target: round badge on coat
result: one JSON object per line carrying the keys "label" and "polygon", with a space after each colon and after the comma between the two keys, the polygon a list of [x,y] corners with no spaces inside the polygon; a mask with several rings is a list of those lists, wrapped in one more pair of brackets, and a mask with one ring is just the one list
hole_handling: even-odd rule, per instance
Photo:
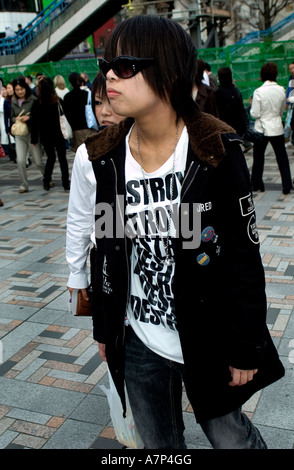
{"label": "round badge on coat", "polygon": [[201,240],[202,242],[206,242],[213,241],[215,237],[215,231],[213,227],[211,226],[209,226],[204,229],[203,230],[201,234]]}
{"label": "round badge on coat", "polygon": [[202,253],[198,255],[196,259],[198,264],[202,266],[203,266],[207,265],[210,261],[210,257],[205,253]]}

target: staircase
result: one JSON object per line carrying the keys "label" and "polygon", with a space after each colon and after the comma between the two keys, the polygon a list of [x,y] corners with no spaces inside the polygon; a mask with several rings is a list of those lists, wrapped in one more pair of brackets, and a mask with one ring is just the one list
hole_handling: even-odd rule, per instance
{"label": "staircase", "polygon": [[0,66],[21,65],[25,65],[44,62],[57,61],[61,59],[68,53],[121,10],[122,0],[54,0],[50,5],[41,12],[21,31],[13,38],[5,38],[0,41]]}

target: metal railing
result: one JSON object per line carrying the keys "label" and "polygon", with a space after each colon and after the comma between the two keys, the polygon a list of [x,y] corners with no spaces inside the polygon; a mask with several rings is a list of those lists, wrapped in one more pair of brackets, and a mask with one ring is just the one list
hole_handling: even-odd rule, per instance
{"label": "metal railing", "polygon": [[294,30],[294,12],[288,16],[274,25],[268,29],[263,31],[255,31],[250,33],[240,40],[234,44],[238,46],[245,44],[251,44],[257,42],[261,42],[269,38],[273,41],[278,39],[280,37],[285,33],[289,31]]}
{"label": "metal railing", "polygon": [[16,54],[33,41],[36,37],[39,34],[43,31],[50,25],[53,20],[67,9],[75,0],[53,0],[50,4],[35,17],[31,22],[27,24],[25,28],[17,32],[15,36],[10,38],[2,38],[0,41],[0,55],[7,55]]}

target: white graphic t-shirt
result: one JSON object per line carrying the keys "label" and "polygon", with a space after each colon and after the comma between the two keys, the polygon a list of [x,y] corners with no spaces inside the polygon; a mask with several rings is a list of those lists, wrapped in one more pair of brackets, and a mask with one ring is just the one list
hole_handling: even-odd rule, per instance
{"label": "white graphic t-shirt", "polygon": [[[132,239],[130,296],[127,311],[127,319],[135,332],[144,344],[157,354],[174,361],[183,363],[182,353],[174,311],[174,302],[171,283],[174,274],[175,264],[168,265],[164,263],[166,253],[161,237],[167,237],[170,219],[170,237],[174,237],[176,233],[176,220],[175,216],[179,207],[181,190],[187,158],[188,142],[188,134],[185,126],[178,142],[176,150],[174,183],[172,191],[173,155],[158,169],[151,173],[145,173],[145,180],[149,187],[149,194],[153,202],[148,204],[148,199],[141,167],[131,154],[129,146],[129,133],[126,139],[126,161],[125,165],[128,226],[127,233]],[[153,219],[153,212],[156,216],[161,236],[158,233],[156,224]],[[171,192],[172,194],[172,207],[170,212],[170,206]],[[168,211],[172,214],[169,220]]]}

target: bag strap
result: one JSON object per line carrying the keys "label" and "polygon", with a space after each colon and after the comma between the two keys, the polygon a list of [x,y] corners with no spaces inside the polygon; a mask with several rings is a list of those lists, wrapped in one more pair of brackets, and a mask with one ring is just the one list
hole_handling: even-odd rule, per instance
{"label": "bag strap", "polygon": [[64,111],[60,102],[59,100],[58,102],[58,111],[60,116],[63,115],[64,115]]}
{"label": "bag strap", "polygon": [[[22,110],[18,115],[17,118],[21,117],[22,115],[25,111],[26,110]],[[29,114],[28,112],[27,114]]]}
{"label": "bag strap", "polygon": [[89,89],[88,93],[88,97],[87,104],[90,105],[91,103],[91,92]]}

